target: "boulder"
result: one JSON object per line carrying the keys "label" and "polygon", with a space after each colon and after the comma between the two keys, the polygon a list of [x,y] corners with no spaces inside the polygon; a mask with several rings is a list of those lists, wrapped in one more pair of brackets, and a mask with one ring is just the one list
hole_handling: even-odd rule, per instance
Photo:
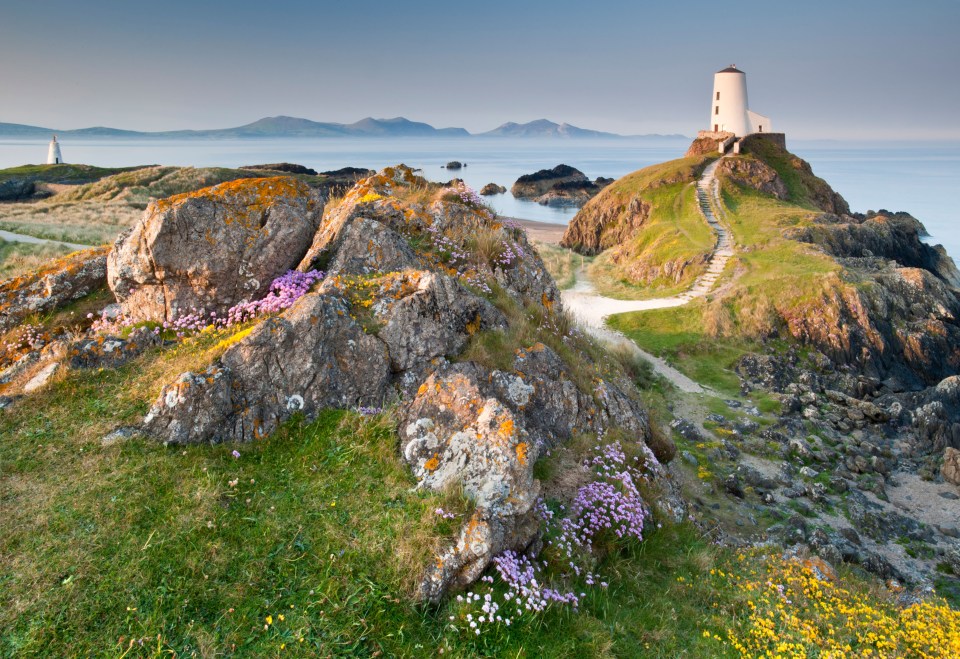
{"label": "boulder", "polygon": [[478,194],[485,196],[489,196],[501,194],[506,193],[507,190],[506,187],[491,182],[483,186]]}
{"label": "boulder", "polygon": [[18,325],[26,316],[51,312],[102,288],[106,283],[108,247],[100,247],[79,251],[57,260],[32,273],[0,282],[0,332],[4,332]]}
{"label": "boulder", "polygon": [[296,267],[306,252],[319,225],[325,199],[322,194],[291,178],[242,179],[153,202],[136,225],[118,238],[108,258],[108,283],[127,316],[135,320],[172,321],[195,310],[222,314],[237,303],[263,298],[275,278]]}
{"label": "boulder", "polygon": [[947,447],[944,452],[943,456],[943,460],[941,468],[941,474],[946,481],[955,485],[960,486],[960,451],[952,447]]}
{"label": "boulder", "polygon": [[453,170],[458,170],[464,167],[465,165],[459,161],[449,161],[445,166],[446,169]]}

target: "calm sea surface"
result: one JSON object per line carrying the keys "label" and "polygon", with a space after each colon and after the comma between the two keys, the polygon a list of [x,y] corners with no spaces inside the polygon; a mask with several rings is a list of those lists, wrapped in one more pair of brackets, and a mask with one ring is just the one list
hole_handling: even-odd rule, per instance
{"label": "calm sea surface", "polygon": [[[653,143],[627,140],[598,141],[592,140],[410,139],[336,139],[234,140],[129,140],[67,139],[61,143],[66,161],[106,166],[127,166],[149,164],[233,167],[283,161],[302,164],[323,171],[349,166],[377,169],[402,162],[421,169],[429,179],[440,181],[459,176],[476,189],[491,181],[509,188],[518,176],[562,163],[574,166],[591,178],[600,176],[617,178],[642,167],[682,156],[688,140],[664,140]],[[848,200],[854,211],[887,209],[908,211],[923,222],[931,235],[931,242],[943,244],[951,255],[960,258],[960,215],[955,206],[960,187],[960,143],[856,143],[788,141],[788,148],[811,163],[815,173],[825,179]],[[514,199],[508,194],[487,198],[501,214],[532,220],[565,223],[574,215],[575,209],[556,209]],[[0,168],[45,161],[46,140],[17,140],[0,138]],[[440,167],[451,159],[466,162],[468,167],[455,172]]]}

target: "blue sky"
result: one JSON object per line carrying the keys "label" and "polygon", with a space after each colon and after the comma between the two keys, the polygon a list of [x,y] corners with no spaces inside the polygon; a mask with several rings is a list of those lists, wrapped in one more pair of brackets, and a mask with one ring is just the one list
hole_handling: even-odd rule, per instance
{"label": "blue sky", "polygon": [[508,120],[525,121],[542,117],[620,133],[693,133],[707,122],[713,72],[733,62],[747,72],[752,108],[772,117],[776,128],[799,138],[960,138],[960,38],[960,4],[957,0],[754,2],[527,1],[443,2],[306,2],[293,0],[251,1],[0,0],[0,121],[68,128],[101,125],[144,130],[227,127],[278,114],[348,122],[367,116],[409,118],[482,132]]}

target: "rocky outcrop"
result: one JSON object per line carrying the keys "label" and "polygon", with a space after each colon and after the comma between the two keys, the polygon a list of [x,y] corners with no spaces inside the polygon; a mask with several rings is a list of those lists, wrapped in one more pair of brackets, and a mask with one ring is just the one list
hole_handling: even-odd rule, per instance
{"label": "rocky outcrop", "polygon": [[485,196],[490,196],[494,195],[503,194],[507,191],[506,187],[499,185],[495,183],[491,182],[483,186],[478,194]]}
{"label": "rocky outcrop", "polygon": [[[537,304],[549,309],[560,299],[560,293],[522,230],[506,227],[490,214],[488,209],[463,202],[457,192],[446,194],[452,201],[439,198],[429,203],[407,202],[401,198],[406,190],[426,186],[426,182],[406,166],[387,169],[359,182],[338,205],[327,213],[298,269],[304,271],[319,269],[335,272],[349,253],[354,262],[366,260],[368,264],[382,261],[380,268],[418,267],[427,262],[446,271],[451,267],[468,279],[480,273],[489,273],[514,299],[523,304]],[[497,246],[497,253],[487,254],[486,258],[466,257],[479,235],[487,235]],[[387,235],[382,229],[371,228],[350,232],[349,226],[368,218],[393,232]],[[414,256],[401,243],[411,240],[431,245],[434,249],[420,251]],[[356,248],[342,252],[343,243],[354,235]],[[364,233],[368,229],[373,239],[364,242]],[[451,265],[452,252],[463,255],[454,258]]]}
{"label": "rocky outcrop", "polygon": [[458,170],[464,167],[466,165],[458,161],[449,161],[444,167],[449,170]]}
{"label": "rocky outcrop", "polygon": [[400,430],[403,456],[410,465],[419,485],[442,491],[459,483],[476,505],[475,513],[463,528],[455,544],[442,553],[428,569],[421,587],[421,597],[435,601],[452,586],[463,586],[478,578],[494,556],[506,550],[525,551],[540,531],[534,508],[541,486],[533,476],[532,466],[542,452],[583,433],[595,434],[604,427],[618,427],[644,438],[648,435],[647,418],[642,409],[616,385],[600,383],[593,395],[584,394],[565,375],[565,365],[556,353],[539,343],[517,354],[511,372],[487,371],[474,364],[454,364],[438,370],[423,383],[409,407]]}
{"label": "rocky outcrop", "polygon": [[734,133],[728,132],[715,132],[701,131],[697,138],[692,142],[684,157],[698,157],[706,155],[719,154],[719,145],[727,139],[735,137]]}
{"label": "rocky outcrop", "polygon": [[894,261],[902,266],[925,269],[935,274],[948,286],[960,289],[960,275],[953,261],[940,246],[930,246],[921,239],[927,232],[921,222],[907,213],[892,213],[887,211],[862,215],[846,215],[842,217],[832,214],[824,214],[817,217],[811,225],[791,230],[786,233],[789,238],[817,245],[830,255],[841,258],[866,259],[877,257]]}
{"label": "rocky outcrop", "polygon": [[[268,435],[296,411],[311,417],[324,408],[379,407],[396,399],[404,383],[418,379],[421,370],[433,360],[461,351],[472,332],[504,324],[501,315],[488,303],[472,295],[447,276],[429,272],[409,271],[362,282],[360,290],[351,290],[355,283],[342,276],[331,277],[281,316],[266,320],[224,353],[216,365],[202,375],[184,374],[178,382],[165,387],[146,419],[145,430],[168,443],[248,441]],[[366,328],[355,316],[365,307],[372,313]],[[199,413],[213,402],[217,402],[220,412]],[[367,308],[362,302],[367,299],[377,301]]]}
{"label": "rocky outcrop", "polygon": [[753,134],[743,138],[739,141],[741,154],[751,159],[758,159],[777,170],[781,177],[789,176],[793,181],[789,197],[791,201],[808,204],[825,212],[840,215],[850,214],[849,205],[841,195],[833,190],[828,183],[814,174],[810,164],[787,150],[783,139],[776,134]]}
{"label": "rocky outcrop", "polygon": [[29,315],[47,313],[88,295],[106,285],[108,247],[83,250],[54,261],[43,268],[30,274],[0,282],[0,332],[13,328]]}
{"label": "rocky outcrop", "polygon": [[718,176],[722,176],[734,183],[744,187],[748,187],[780,200],[786,200],[789,196],[788,190],[783,181],[774,169],[762,161],[749,158],[725,158],[720,161],[716,171]]}
{"label": "rocky outcrop", "polygon": [[[438,188],[436,201],[421,203],[426,183],[407,168],[390,168],[359,183],[337,207],[329,210],[301,267],[310,269],[320,260],[329,271],[324,281],[285,311],[237,334],[221,357],[202,372],[187,372],[163,388],[142,424],[144,433],[166,443],[250,441],[267,435],[296,413],[310,420],[324,409],[398,405],[400,450],[420,488],[442,491],[458,485],[476,506],[454,542],[427,561],[420,597],[436,602],[451,588],[472,583],[499,552],[526,550],[541,532],[534,506],[542,489],[532,470],[539,454],[579,436],[614,429],[635,441],[644,442],[649,430],[646,415],[623,375],[572,380],[572,366],[542,342],[515,351],[509,369],[501,370],[470,361],[453,362],[477,333],[508,330],[511,318],[478,293],[484,281],[497,284],[538,318],[552,324],[561,311],[555,286],[521,232],[505,227],[484,208]],[[493,245],[509,244],[519,259],[451,256],[470,249],[477,235],[487,232]]]}
{"label": "rocky outcrop", "polygon": [[136,225],[117,239],[108,261],[108,283],[127,316],[136,320],[172,321],[195,310],[222,313],[238,303],[263,297],[274,278],[295,267],[304,255],[319,224],[325,198],[291,177],[239,180],[153,202]]}
{"label": "rocky outcrop", "polygon": [[580,171],[570,166],[562,164],[550,169],[540,170],[532,174],[524,175],[518,178],[511,189],[511,194],[518,199],[534,199],[545,194],[558,184],[575,182],[586,183],[590,180]]}
{"label": "rocky outcrop", "polygon": [[942,281],[927,270],[886,266],[869,272],[868,285],[853,287],[839,283],[823,289],[819,298],[783,311],[788,332],[796,339],[814,346],[835,364],[855,366],[860,374],[884,380],[895,391],[933,385],[960,369],[960,301]]}

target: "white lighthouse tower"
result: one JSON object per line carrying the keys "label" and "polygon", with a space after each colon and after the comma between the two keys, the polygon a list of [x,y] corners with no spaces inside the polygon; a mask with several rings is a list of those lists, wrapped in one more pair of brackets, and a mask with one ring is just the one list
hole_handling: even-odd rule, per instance
{"label": "white lighthouse tower", "polygon": [[48,151],[47,164],[62,164],[64,163],[61,152],[60,147],[55,134],[49,144]]}
{"label": "white lighthouse tower", "polygon": [[733,64],[715,74],[711,105],[710,126],[713,132],[730,132],[739,138],[754,133],[771,132],[771,122],[769,118],[749,110],[746,81],[746,75]]}

